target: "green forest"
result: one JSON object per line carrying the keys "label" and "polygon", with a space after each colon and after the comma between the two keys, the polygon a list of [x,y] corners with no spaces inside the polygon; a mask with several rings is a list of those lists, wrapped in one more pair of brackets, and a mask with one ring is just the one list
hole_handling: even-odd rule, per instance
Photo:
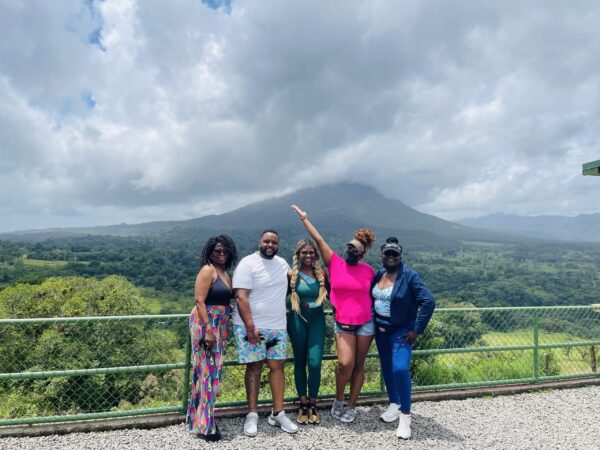
{"label": "green forest", "polygon": [[[437,243],[433,241],[427,245],[420,243],[416,248],[406,245],[403,258],[406,264],[417,270],[440,304],[469,303],[478,306],[531,306],[587,304],[598,302],[597,292],[600,285],[600,245],[550,242],[520,243],[446,242]],[[145,295],[153,305],[152,312],[185,312],[191,307],[194,281],[198,269],[199,253],[208,232],[200,232],[147,238],[91,236],[72,238],[55,238],[35,243],[0,241],[0,289],[18,283],[37,284],[49,277],[64,276],[80,276],[101,279],[111,275],[121,275],[138,287],[143,288]],[[256,232],[231,233],[237,243],[241,257],[256,249]],[[291,248],[297,239],[288,239],[282,234],[281,256],[291,262]],[[343,236],[334,236],[329,239],[333,248],[343,249]],[[379,268],[378,253],[374,250],[365,260]]]}

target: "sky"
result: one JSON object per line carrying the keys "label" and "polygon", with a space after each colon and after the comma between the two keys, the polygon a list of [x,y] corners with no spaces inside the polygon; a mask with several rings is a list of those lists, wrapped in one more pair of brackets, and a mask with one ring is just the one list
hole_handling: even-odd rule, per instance
{"label": "sky", "polygon": [[257,200],[311,186],[340,181],[364,183],[423,212],[451,220],[497,213],[574,215],[600,211],[600,177],[581,177],[581,163],[600,159],[600,4],[596,1],[392,1],[169,0],[85,0],[38,1],[0,0],[0,231],[186,219],[228,211]]}

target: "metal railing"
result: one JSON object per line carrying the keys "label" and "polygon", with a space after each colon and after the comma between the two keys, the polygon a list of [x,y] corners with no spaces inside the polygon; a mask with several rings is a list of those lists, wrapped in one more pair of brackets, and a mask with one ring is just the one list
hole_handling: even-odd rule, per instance
{"label": "metal railing", "polygon": [[[186,314],[159,315],[14,319],[0,319],[0,426],[107,418],[186,411],[189,390],[191,349]],[[586,306],[499,308],[440,308],[436,310],[425,335],[419,339],[413,353],[412,370],[415,391],[437,390],[526,383],[599,376],[596,348],[600,343],[600,306]],[[237,363],[235,346],[229,341],[217,407],[245,405],[244,367]],[[335,391],[334,369],[336,360],[332,318],[329,313],[325,352],[322,370],[321,398],[332,398]],[[362,395],[379,396],[386,394],[379,368],[378,357],[374,343],[366,363],[366,379]],[[286,401],[295,400],[292,357],[286,365]],[[259,398],[260,403],[270,402],[267,375],[264,371]]]}

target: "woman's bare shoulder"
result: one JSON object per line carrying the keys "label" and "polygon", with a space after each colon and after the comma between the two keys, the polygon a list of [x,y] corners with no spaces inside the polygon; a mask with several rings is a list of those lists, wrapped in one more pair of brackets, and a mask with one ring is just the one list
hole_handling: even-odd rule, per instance
{"label": "woman's bare shoulder", "polygon": [[216,269],[210,264],[205,264],[200,270],[198,274],[197,278],[202,279],[210,279],[215,282],[217,276],[218,276]]}

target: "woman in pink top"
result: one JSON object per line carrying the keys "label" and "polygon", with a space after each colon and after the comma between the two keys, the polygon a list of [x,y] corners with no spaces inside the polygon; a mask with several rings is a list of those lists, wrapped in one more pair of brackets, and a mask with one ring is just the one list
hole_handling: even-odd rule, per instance
{"label": "woman in pink top", "polygon": [[[356,415],[355,406],[364,381],[364,368],[365,360],[375,333],[375,328],[372,316],[372,300],[370,294],[371,283],[374,277],[374,271],[371,266],[360,261],[370,248],[375,240],[374,232],[369,229],[356,230],[354,237],[346,246],[343,258],[333,252],[314,226],[310,223],[306,212],[292,204],[292,207],[319,248],[324,262],[328,266],[331,289],[330,298],[335,310],[335,331],[338,360],[336,371],[336,398],[333,403],[331,411],[332,416],[346,423],[354,422]],[[348,404],[344,406],[344,390],[350,381],[350,392]]]}

